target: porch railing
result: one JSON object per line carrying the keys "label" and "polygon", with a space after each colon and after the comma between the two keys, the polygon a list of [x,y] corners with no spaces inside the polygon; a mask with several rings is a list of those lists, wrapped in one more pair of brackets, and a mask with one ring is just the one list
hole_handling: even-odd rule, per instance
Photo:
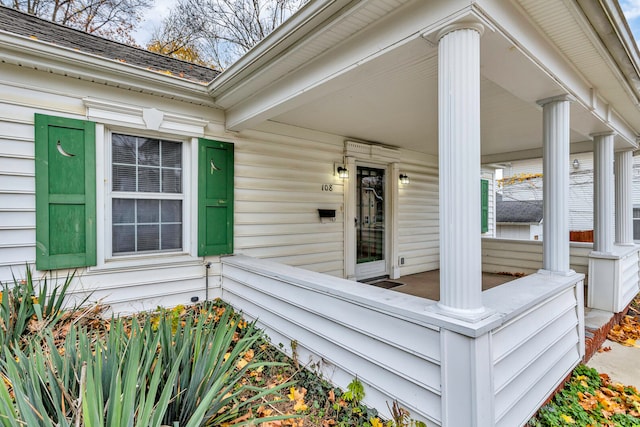
{"label": "porch railing", "polygon": [[[482,269],[484,272],[497,273],[519,273],[530,274],[535,272],[542,268],[542,241],[487,238],[482,238]],[[593,243],[574,242],[570,242],[570,266],[576,273],[588,274],[588,257],[593,247]]]}
{"label": "porch railing", "polygon": [[558,276],[536,273],[483,292],[483,303],[493,314],[474,324],[440,314],[433,301],[246,256],[231,256],[222,259],[222,297],[249,317],[257,319],[275,345],[282,343],[285,351],[300,363],[321,372],[325,378],[344,389],[356,376],[366,387],[366,403],[386,413],[387,404],[396,400],[416,418],[427,422],[430,427],[469,425],[468,420],[478,420],[477,426],[522,426],[580,360],[584,350],[583,275]]}

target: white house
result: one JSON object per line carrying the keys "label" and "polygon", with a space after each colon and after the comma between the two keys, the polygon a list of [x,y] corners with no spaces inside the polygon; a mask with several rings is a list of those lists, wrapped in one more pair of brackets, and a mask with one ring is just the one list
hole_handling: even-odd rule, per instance
{"label": "white house", "polygon": [[[593,203],[594,183],[593,152],[592,151],[572,153],[570,157],[570,165],[569,218],[570,230],[578,231],[593,230],[594,207]],[[542,158],[512,161],[502,165],[505,181],[510,183],[510,179],[515,178],[514,182],[503,186],[500,190],[506,199],[517,201],[543,200],[542,187]],[[634,226],[633,235],[636,242],[640,241],[640,158],[636,154],[633,158],[632,174],[633,178],[632,185],[633,215]],[[531,179],[518,179],[516,178],[531,176]]]}
{"label": "white house", "polygon": [[503,195],[499,193],[496,196],[496,237],[503,239],[538,240],[542,240],[542,234],[543,204],[542,200],[504,200]]}
{"label": "white house", "polygon": [[[632,37],[616,1],[559,0],[313,0],[222,74],[70,30],[0,7],[0,280],[7,281],[27,265],[54,279],[77,270],[74,293],[91,292],[122,312],[219,296],[258,320],[275,342],[296,341],[299,358],[312,357],[327,378],[344,387],[356,375],[365,384],[368,403],[383,410],[393,398],[430,426],[510,426],[523,425],[581,359],[584,351],[584,273],[589,273],[589,305],[613,312],[621,312],[638,290],[638,252],[632,236],[631,165],[640,125],[640,61]],[[544,157],[544,240],[534,244],[490,238],[493,211],[491,166],[533,156]],[[569,152],[586,144],[594,144],[597,191],[594,250],[569,246],[568,234]],[[399,277],[439,269],[439,302],[355,282],[378,276]],[[515,268],[532,274],[482,292],[482,271],[508,271]]]}

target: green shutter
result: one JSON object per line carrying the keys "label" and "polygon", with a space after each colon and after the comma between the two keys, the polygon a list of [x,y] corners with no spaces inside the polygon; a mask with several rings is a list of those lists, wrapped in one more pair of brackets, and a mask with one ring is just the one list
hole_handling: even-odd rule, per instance
{"label": "green shutter", "polygon": [[95,124],[92,122],[35,114],[36,193],[36,269],[41,270],[82,267],[96,264],[96,237]]}
{"label": "green shutter", "polygon": [[234,146],[230,143],[201,139],[199,140],[198,157],[198,256],[229,254],[233,253],[234,159]]}
{"label": "green shutter", "polygon": [[489,184],[488,180],[481,179],[481,232],[485,233],[489,231],[488,222],[488,215],[489,193]]}

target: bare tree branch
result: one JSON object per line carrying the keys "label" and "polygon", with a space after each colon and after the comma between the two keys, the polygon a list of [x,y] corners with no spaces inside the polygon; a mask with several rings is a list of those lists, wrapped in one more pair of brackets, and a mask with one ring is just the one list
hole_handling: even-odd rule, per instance
{"label": "bare tree branch", "polygon": [[306,0],[179,0],[170,15],[163,23],[161,28],[156,31],[148,47],[155,51],[160,47],[164,47],[163,53],[173,54],[172,50],[178,51],[185,48],[197,51],[200,59],[213,64],[219,68],[224,69],[265,37],[303,5]]}
{"label": "bare tree branch", "polygon": [[153,4],[153,0],[0,0],[0,4],[14,8],[52,21],[57,23],[115,40],[131,44],[135,44],[130,34],[140,20],[142,12]]}

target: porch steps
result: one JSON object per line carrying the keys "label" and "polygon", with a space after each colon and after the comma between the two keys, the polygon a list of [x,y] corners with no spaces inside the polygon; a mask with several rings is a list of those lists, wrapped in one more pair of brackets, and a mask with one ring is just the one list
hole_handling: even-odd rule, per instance
{"label": "porch steps", "polygon": [[599,349],[606,339],[608,333],[615,325],[619,324],[622,319],[628,312],[630,305],[628,305],[621,313],[613,313],[597,309],[585,308],[585,354],[583,358],[583,363],[587,363]]}

